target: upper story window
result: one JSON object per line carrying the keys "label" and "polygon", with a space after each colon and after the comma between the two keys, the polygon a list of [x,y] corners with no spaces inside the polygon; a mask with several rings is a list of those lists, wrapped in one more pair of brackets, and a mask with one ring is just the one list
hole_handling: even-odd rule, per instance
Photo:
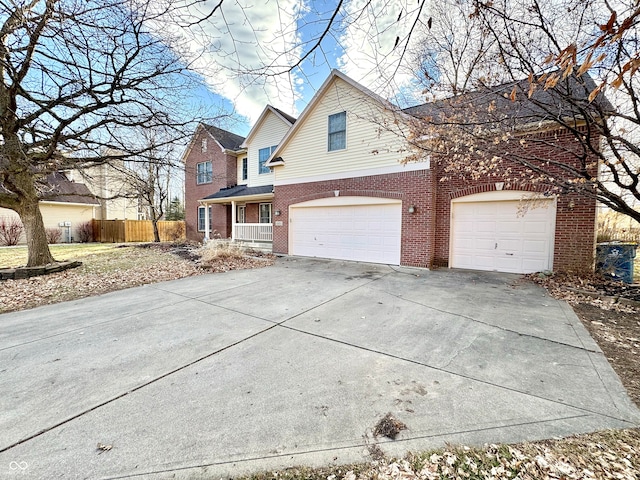
{"label": "upper story window", "polygon": [[207,139],[205,138],[203,139],[202,140],[201,149],[203,153],[206,152],[207,152]]}
{"label": "upper story window", "polygon": [[271,153],[275,150],[277,146],[270,146],[272,147],[263,148],[259,150],[259,174],[265,174],[270,173],[270,169],[264,165],[269,157],[270,157]]}
{"label": "upper story window", "polygon": [[346,148],[346,112],[342,112],[328,116],[328,151],[340,150]]}
{"label": "upper story window", "polygon": [[242,180],[247,180],[248,176],[248,160],[247,158],[243,158],[242,161]]}
{"label": "upper story window", "polygon": [[196,180],[197,184],[210,183],[212,182],[212,163],[209,161],[203,162],[197,164]]}

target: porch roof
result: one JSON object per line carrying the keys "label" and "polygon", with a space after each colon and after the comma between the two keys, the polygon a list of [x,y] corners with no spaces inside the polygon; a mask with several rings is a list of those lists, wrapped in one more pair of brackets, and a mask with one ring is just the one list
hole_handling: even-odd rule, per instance
{"label": "porch roof", "polygon": [[200,200],[200,203],[206,204],[211,203],[229,203],[232,201],[248,201],[255,200],[255,201],[271,199],[273,198],[273,185],[269,185],[253,187],[249,187],[245,185],[237,185],[237,186],[219,189],[219,191]]}

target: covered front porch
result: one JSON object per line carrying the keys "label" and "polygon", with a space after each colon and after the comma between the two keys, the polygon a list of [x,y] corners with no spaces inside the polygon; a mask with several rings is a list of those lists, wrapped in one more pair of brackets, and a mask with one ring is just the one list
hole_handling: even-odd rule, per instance
{"label": "covered front porch", "polygon": [[273,192],[273,186],[252,187],[240,186],[223,189],[210,196],[200,200],[200,204],[206,209],[204,216],[204,241],[211,240],[211,230],[210,223],[212,219],[210,209],[211,205],[222,205],[227,207],[227,216],[230,216],[231,226],[229,239],[234,242],[240,242],[246,244],[254,243],[261,247],[270,246],[273,238],[272,208]]}

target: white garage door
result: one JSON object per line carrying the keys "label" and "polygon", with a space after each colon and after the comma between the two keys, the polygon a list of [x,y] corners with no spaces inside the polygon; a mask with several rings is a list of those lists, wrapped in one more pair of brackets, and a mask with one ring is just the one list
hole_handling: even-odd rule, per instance
{"label": "white garage door", "polygon": [[290,207],[289,242],[289,252],[293,255],[329,258],[399,265],[400,261],[401,231],[401,202],[382,199],[363,197],[334,197],[324,199],[297,204]]}
{"label": "white garage door", "polygon": [[458,202],[452,202],[451,267],[458,268],[520,273],[530,273],[552,269],[555,221],[555,203],[553,199],[531,201],[519,200]]}

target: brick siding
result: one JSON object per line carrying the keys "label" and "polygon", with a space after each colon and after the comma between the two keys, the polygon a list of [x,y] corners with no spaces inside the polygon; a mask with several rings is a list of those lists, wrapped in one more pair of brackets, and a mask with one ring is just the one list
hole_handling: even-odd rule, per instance
{"label": "brick siding", "polygon": [[[592,271],[596,229],[596,201],[574,193],[558,195],[556,216],[553,269],[557,271],[579,272]],[[515,190],[537,192],[544,192],[550,189],[542,184],[518,183],[499,178],[489,181],[485,178],[474,181],[468,178],[458,177],[438,182],[436,205],[437,215],[437,227],[435,237],[435,252],[434,265],[447,266],[449,262],[450,209],[452,199],[474,194],[496,190],[495,182],[504,180],[504,190]],[[530,141],[527,152],[542,158],[552,158],[570,164],[576,161],[570,150],[578,145],[573,135],[569,132],[556,130],[528,136]],[[503,167],[512,169],[512,178],[516,178],[525,170],[520,163],[506,161]],[[545,140],[553,140],[555,147]]]}
{"label": "brick siding", "polygon": [[[432,170],[287,185],[275,187],[273,210],[281,210],[281,215],[273,219],[282,222],[282,226],[274,226],[273,248],[275,253],[288,254],[289,206],[306,201],[335,196],[334,191],[339,190],[339,196],[359,196],[398,199],[402,200],[401,265],[422,267],[449,266],[450,207],[452,199],[474,194],[496,190],[495,182],[504,180],[483,178],[475,181],[461,176],[440,182],[442,162],[432,161]],[[592,271],[596,223],[596,200],[572,193],[558,196],[556,218],[553,268],[557,271]],[[542,133],[527,138],[547,139],[552,138],[560,148],[554,148],[541,142],[531,148],[537,155],[571,162],[576,161],[569,151],[576,143],[572,133],[555,131]],[[520,190],[544,193],[548,188],[538,184],[505,182],[503,190]],[[504,167],[511,167],[516,177],[524,168],[518,164],[506,161]],[[414,214],[407,213],[411,204],[417,208]]]}
{"label": "brick siding", "polygon": [[[335,196],[336,189],[341,197],[358,196],[397,199],[402,201],[402,219],[401,264],[414,266],[429,267],[433,254],[432,247],[433,243],[431,226],[433,222],[432,213],[432,178],[430,171],[417,171],[385,175],[363,177],[279,186],[275,186],[273,210],[281,210],[281,215],[273,219],[282,222],[282,226],[273,226],[273,252],[288,254],[288,244],[289,206],[295,204],[307,201]],[[415,213],[409,214],[407,208],[413,204],[416,208]]]}
{"label": "brick siding", "polygon": [[[204,129],[199,129],[196,133],[190,150],[185,158],[185,212],[186,234],[188,240],[202,241],[204,233],[198,231],[198,212],[199,200],[218,191],[222,188],[234,186],[237,182],[237,160],[235,156],[224,153],[219,146]],[[212,231],[219,234],[223,238],[229,238],[231,234],[231,211],[229,206],[223,205],[212,205]],[[212,161],[213,178],[211,183],[197,185],[197,164],[206,161]],[[202,141],[205,137],[207,141],[207,152],[202,152]]]}

